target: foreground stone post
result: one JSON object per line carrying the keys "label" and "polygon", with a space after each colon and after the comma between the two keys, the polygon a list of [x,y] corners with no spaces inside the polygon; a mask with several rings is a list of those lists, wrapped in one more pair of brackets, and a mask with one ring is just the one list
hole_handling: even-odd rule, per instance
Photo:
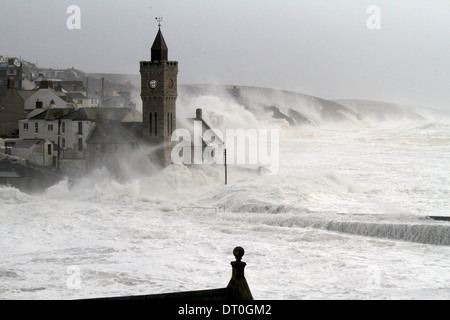
{"label": "foreground stone post", "polygon": [[242,258],[245,253],[244,249],[241,247],[236,247],[233,251],[236,261],[231,262],[232,270],[232,277],[227,287],[231,289],[234,299],[241,300],[253,300],[253,297],[247,282],[244,275],[244,271],[246,264],[245,262],[241,261]]}

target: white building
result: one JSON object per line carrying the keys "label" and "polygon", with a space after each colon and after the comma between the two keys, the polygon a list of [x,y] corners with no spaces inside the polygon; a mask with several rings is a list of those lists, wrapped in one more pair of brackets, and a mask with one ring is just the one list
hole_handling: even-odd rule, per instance
{"label": "white building", "polygon": [[38,166],[51,167],[55,166],[56,162],[56,158],[54,154],[54,147],[52,142],[46,139],[25,139],[18,142],[12,149],[12,156],[20,158],[25,159],[30,163]]}
{"label": "white building", "polygon": [[55,108],[53,109],[43,110],[42,112],[30,118],[19,121],[19,135],[20,139],[47,139],[55,145],[56,152],[58,143],[61,151],[60,158],[73,159],[84,159],[84,151],[86,146],[85,141],[95,121],[84,115],[84,109],[62,108]]}
{"label": "white building", "polygon": [[49,88],[44,89],[39,89],[26,98],[24,107],[26,112],[30,112],[36,109],[43,109],[51,106],[53,108],[66,108],[67,104],[64,100],[60,98],[54,90]]}
{"label": "white building", "polygon": [[86,159],[86,140],[94,127],[97,121],[108,122],[130,122],[139,121],[142,117],[136,110],[125,108],[82,108],[78,109],[68,108],[55,108],[53,109],[43,110],[42,112],[30,118],[19,121],[19,136],[21,140],[38,139],[46,139],[50,141],[55,145],[53,149],[57,153],[59,144],[60,150],[60,159]]}

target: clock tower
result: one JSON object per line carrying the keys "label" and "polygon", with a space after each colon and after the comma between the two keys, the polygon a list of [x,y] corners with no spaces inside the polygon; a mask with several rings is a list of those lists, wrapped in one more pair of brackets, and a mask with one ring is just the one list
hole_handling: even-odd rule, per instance
{"label": "clock tower", "polygon": [[168,48],[166,44],[159,25],[159,29],[151,49],[151,61],[140,61],[141,87],[141,96],[143,104],[142,117],[143,115],[143,137],[148,143],[157,147],[155,155],[162,166],[168,166],[171,162],[171,153],[173,146],[171,139],[171,135],[176,128],[176,111],[177,87],[178,61],[168,61]]}

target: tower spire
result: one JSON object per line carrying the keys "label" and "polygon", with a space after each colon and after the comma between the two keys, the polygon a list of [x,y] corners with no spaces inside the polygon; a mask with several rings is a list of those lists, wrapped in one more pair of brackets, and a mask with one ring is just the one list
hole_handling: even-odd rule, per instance
{"label": "tower spire", "polygon": [[151,60],[154,61],[167,61],[168,59],[168,49],[161,31],[161,23],[163,18],[161,17],[157,17],[155,18],[158,23],[158,32],[151,48]]}

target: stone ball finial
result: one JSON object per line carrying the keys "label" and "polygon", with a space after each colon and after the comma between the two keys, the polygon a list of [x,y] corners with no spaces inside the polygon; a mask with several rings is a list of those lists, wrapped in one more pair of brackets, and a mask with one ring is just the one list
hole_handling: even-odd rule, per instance
{"label": "stone ball finial", "polygon": [[241,260],[245,253],[245,250],[241,247],[235,247],[233,251],[233,255],[235,256],[236,260],[237,261],[241,261]]}

